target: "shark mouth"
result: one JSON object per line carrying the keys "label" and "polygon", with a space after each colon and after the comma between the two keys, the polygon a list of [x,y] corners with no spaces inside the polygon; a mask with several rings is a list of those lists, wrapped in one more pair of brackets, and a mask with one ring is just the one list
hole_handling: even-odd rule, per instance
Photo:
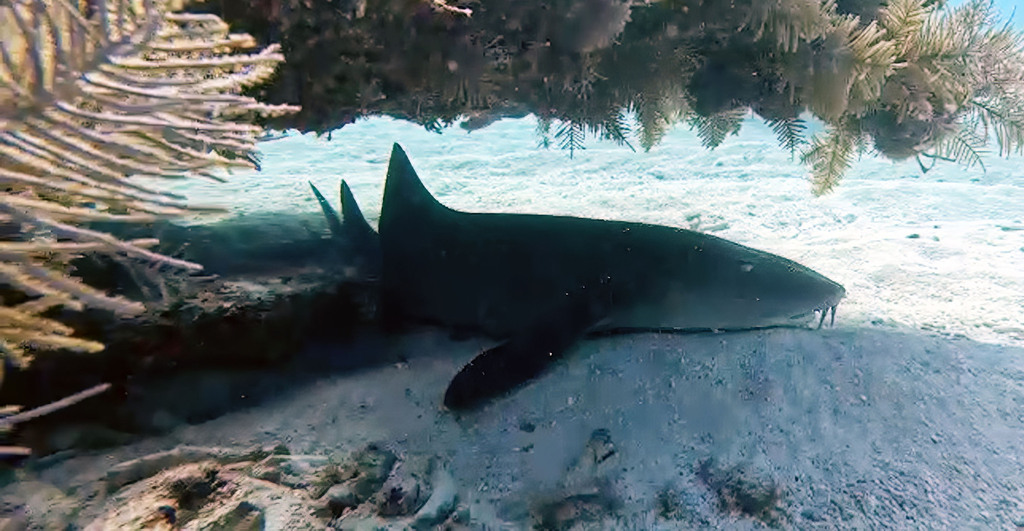
{"label": "shark mouth", "polygon": [[826,306],[822,309],[816,309],[815,312],[820,313],[820,317],[818,322],[817,329],[821,329],[825,320],[826,316],[829,316],[831,310],[831,315],[829,325],[831,327],[835,326],[834,325],[836,310],[838,303],[836,303],[829,306]]}
{"label": "shark mouth", "polygon": [[817,324],[816,329],[822,329],[826,318],[829,318],[829,327],[834,326],[836,310],[838,303],[832,303],[817,307],[808,312],[795,315],[789,318],[791,321],[798,322],[805,326],[812,316],[817,317]]}

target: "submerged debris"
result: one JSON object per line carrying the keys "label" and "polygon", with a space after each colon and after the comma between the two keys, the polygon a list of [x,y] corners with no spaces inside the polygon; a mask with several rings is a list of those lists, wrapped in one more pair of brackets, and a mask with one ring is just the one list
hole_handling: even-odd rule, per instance
{"label": "submerged debris", "polygon": [[[46,529],[89,524],[93,529],[226,529],[244,531],[265,529],[368,529],[385,528],[408,529],[463,528],[470,520],[468,507],[458,505],[458,488],[447,467],[433,455],[401,455],[381,444],[370,444],[341,458],[316,455],[294,455],[283,445],[242,452],[218,448],[184,447],[139,458],[114,466],[106,476],[75,489],[83,496],[85,510],[44,521]],[[26,527],[39,523],[33,519]]]}
{"label": "submerged debris", "polygon": [[352,454],[350,460],[340,464],[331,464],[320,470],[313,495],[325,503],[332,516],[340,516],[347,510],[359,506],[380,490],[391,473],[397,461],[397,457],[394,453],[375,444],[372,444]]}
{"label": "submerged debris", "polygon": [[656,507],[658,516],[663,519],[668,520],[675,520],[680,519],[683,513],[683,507],[679,498],[679,493],[670,487],[666,487],[658,492],[656,499]]}
{"label": "submerged debris", "polygon": [[567,470],[557,491],[544,494],[533,501],[531,511],[535,529],[554,530],[600,527],[602,523],[616,518],[622,503],[614,488],[612,475],[615,470],[618,454],[609,429],[599,428],[592,431],[579,456]]}
{"label": "submerged debris", "polygon": [[578,526],[586,527],[595,525],[600,522],[615,515],[620,506],[620,502],[608,482],[600,482],[589,492],[583,492],[541,502],[537,505],[533,511],[536,529],[549,530],[553,531],[574,529]]}
{"label": "submerged debris", "polygon": [[782,496],[782,489],[775,483],[753,477],[750,472],[739,466],[721,468],[712,457],[701,461],[696,468],[697,478],[715,494],[720,510],[725,513],[753,518],[771,527],[780,527],[782,523],[782,516],[779,506]]}
{"label": "submerged debris", "polygon": [[[294,455],[283,445],[252,450],[233,451],[220,448],[184,447],[143,457],[114,466],[104,477],[77,487],[83,507],[74,512],[65,512],[43,521],[32,515],[23,527],[63,528],[69,526],[85,526],[96,529],[228,529],[238,531],[260,530],[266,527],[281,529],[351,529],[366,525],[371,527],[428,528],[468,521],[468,512],[457,510],[457,488],[446,468],[429,455],[403,459],[382,445],[372,443],[340,459],[311,455]],[[12,507],[30,507],[28,498]],[[47,499],[58,499],[56,489]],[[274,506],[273,517],[265,510]],[[33,491],[46,491],[37,485]],[[22,512],[45,513],[26,509]]]}
{"label": "submerged debris", "polygon": [[212,527],[214,529],[222,529],[234,531],[262,531],[265,526],[265,517],[262,509],[247,501],[243,501],[238,503],[233,510],[223,515],[220,519],[216,521]]}

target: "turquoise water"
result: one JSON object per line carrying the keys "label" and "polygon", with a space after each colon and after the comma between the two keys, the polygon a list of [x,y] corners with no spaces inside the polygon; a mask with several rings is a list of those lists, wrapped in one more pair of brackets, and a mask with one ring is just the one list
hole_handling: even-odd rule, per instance
{"label": "turquoise water", "polygon": [[294,134],[261,144],[263,172],[236,173],[224,184],[191,181],[174,185],[196,202],[226,205],[235,213],[319,211],[306,181],[313,182],[334,202],[341,179],[347,179],[366,216],[375,224],[391,143],[402,144],[427,187],[445,204],[463,210],[560,214],[650,222],[704,231],[800,261],[843,283],[850,294],[838,310],[841,326],[912,326],[994,342],[1024,343],[1024,323],[1019,311],[1024,305],[1024,180],[1020,157],[1003,159],[991,154],[985,159],[986,171],[944,163],[923,175],[914,160],[897,163],[867,155],[856,163],[834,194],[814,198],[803,167],[778,146],[770,130],[753,119],[715,150],[702,149],[696,136],[683,126],[669,133],[663,143],[646,153],[592,138],[572,159],[566,151],[538,148],[535,118],[502,121],[470,134],[454,126],[437,135],[411,123],[384,118],[364,120],[335,132],[331,138]]}

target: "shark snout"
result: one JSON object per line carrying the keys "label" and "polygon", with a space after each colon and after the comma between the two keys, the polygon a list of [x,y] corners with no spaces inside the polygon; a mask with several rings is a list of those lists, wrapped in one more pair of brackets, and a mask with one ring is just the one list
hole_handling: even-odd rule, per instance
{"label": "shark snout", "polygon": [[802,290],[803,296],[803,302],[796,302],[795,312],[788,318],[791,324],[803,326],[807,324],[813,324],[812,318],[817,320],[817,328],[821,328],[824,324],[826,318],[829,318],[830,326],[834,324],[836,308],[846,294],[845,287],[823,276],[814,273],[812,281],[804,285]]}
{"label": "shark snout", "polygon": [[831,292],[819,306],[814,309],[815,313],[820,315],[817,327],[821,329],[827,316],[830,316],[829,326],[834,326],[836,309],[839,303],[846,295],[846,291],[843,286],[828,279],[831,288]]}

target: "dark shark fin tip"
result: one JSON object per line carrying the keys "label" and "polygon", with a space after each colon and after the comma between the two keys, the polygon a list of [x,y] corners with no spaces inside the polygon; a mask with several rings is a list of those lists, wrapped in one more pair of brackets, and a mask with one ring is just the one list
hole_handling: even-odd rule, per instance
{"label": "dark shark fin tip", "polygon": [[341,237],[343,232],[342,227],[342,219],[326,199],[310,180],[309,184],[324,214],[332,234],[337,237]]}
{"label": "dark shark fin tip", "polygon": [[347,184],[345,180],[341,180],[340,189],[341,218],[346,229],[369,233],[375,232],[369,224],[362,213],[350,188]]}

